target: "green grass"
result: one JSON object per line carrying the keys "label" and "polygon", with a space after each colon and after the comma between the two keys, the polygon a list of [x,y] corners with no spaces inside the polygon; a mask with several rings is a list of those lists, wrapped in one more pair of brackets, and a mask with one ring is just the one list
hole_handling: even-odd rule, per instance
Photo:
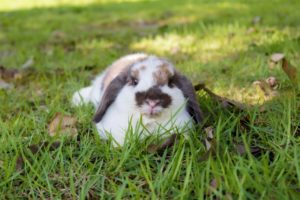
{"label": "green grass", "polygon": [[[34,59],[34,70],[21,78],[7,81],[14,84],[14,88],[0,91],[0,199],[76,199],[88,197],[122,199],[232,199],[300,199],[300,174],[299,99],[288,78],[277,64],[271,68],[269,60],[271,53],[282,52],[295,67],[300,66],[300,2],[295,0],[253,1],[141,1],[51,1],[20,1],[16,4],[6,0],[0,0],[0,66],[7,68],[19,68],[30,58]],[[91,106],[75,108],[69,104],[73,92],[89,83],[91,78],[120,56],[137,51],[141,51],[167,57],[195,83],[205,81],[206,85],[216,93],[254,106],[247,111],[240,113],[233,113],[216,105],[210,98],[200,92],[199,101],[207,119],[205,124],[215,127],[215,154],[202,161],[206,151],[202,141],[206,134],[203,130],[192,133],[189,139],[180,138],[173,148],[167,150],[161,155],[147,152],[147,141],[127,143],[122,149],[114,147],[99,138],[92,122],[93,110]],[[47,127],[56,112],[72,115],[78,119],[79,139],[57,138],[53,139],[48,136]],[[279,81],[278,96],[267,101],[251,83],[274,75]],[[27,147],[42,141],[54,141],[58,139],[63,143],[58,149],[51,151],[47,147],[33,155]],[[16,161],[21,154],[26,159],[23,171],[16,170]],[[245,155],[238,155],[235,144],[243,144],[247,147]],[[264,150],[258,155],[250,154],[250,147],[259,147]],[[246,129],[240,122],[246,114],[250,117]],[[252,25],[252,19],[259,15],[262,21]],[[211,187],[211,180],[216,180],[219,185],[215,189]],[[259,105],[265,106],[266,112],[259,112]]]}

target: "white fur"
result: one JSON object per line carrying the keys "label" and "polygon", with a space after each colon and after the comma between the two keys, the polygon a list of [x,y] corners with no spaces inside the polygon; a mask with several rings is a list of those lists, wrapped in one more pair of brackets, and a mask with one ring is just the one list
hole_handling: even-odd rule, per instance
{"label": "white fur", "polygon": [[[145,60],[134,65],[131,69],[138,69],[143,66],[145,69],[139,71],[140,80],[138,84],[134,87],[126,85],[121,89],[112,105],[107,110],[104,116],[100,122],[96,124],[97,129],[101,137],[107,139],[110,133],[116,143],[123,146],[127,130],[132,126],[135,134],[142,134],[142,136],[150,134],[161,134],[168,131],[170,132],[185,131],[192,125],[192,119],[186,109],[186,100],[181,90],[175,87],[171,88],[165,85],[160,87],[161,91],[171,96],[172,101],[171,104],[168,108],[157,107],[155,111],[161,114],[154,117],[146,114],[149,112],[149,108],[145,105],[139,107],[136,105],[135,96],[136,92],[140,92],[145,91],[152,87],[155,83],[153,76],[153,72],[157,70],[159,65],[161,65],[163,61],[155,56],[149,56]],[[90,102],[97,108],[101,100],[104,91],[101,90],[102,82],[107,70],[106,70],[93,81],[91,86],[82,89],[76,92],[73,96],[73,105],[79,105]],[[143,54],[133,54],[123,57],[115,62],[117,62],[123,59],[136,60],[147,55]],[[170,63],[169,70],[174,74],[174,69]]]}

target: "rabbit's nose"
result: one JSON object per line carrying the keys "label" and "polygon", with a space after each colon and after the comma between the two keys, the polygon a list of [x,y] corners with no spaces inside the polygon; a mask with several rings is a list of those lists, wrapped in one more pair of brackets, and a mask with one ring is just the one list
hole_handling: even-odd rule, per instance
{"label": "rabbit's nose", "polygon": [[146,102],[149,106],[153,108],[154,107],[158,105],[160,101],[161,100],[155,100],[147,99]]}

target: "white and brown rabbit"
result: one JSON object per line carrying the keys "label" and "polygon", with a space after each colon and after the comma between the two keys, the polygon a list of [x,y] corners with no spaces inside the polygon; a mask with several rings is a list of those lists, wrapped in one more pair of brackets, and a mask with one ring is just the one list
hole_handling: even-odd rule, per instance
{"label": "white and brown rabbit", "polygon": [[82,88],[73,95],[73,104],[78,105],[89,102],[93,103],[97,111],[94,117],[97,129],[101,137],[107,139],[109,133],[117,144],[123,145],[125,138],[128,129],[133,127],[135,133],[141,133],[146,135],[164,132],[184,131],[193,124],[197,124],[201,122],[201,113],[192,83],[184,76],[177,71],[171,63],[164,59],[152,55],[140,54],[133,54],[125,56],[117,60],[95,79],[89,87]]}

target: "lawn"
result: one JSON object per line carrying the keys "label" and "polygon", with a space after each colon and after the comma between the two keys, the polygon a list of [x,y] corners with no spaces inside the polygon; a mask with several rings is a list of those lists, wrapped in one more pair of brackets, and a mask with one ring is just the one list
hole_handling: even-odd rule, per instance
{"label": "lawn", "polygon": [[[24,1],[0,0],[0,76],[10,87],[0,88],[0,199],[210,199],[300,199],[300,109],[299,82],[289,79],[279,63],[270,62],[273,53],[282,53],[290,64],[297,68],[296,76],[300,77],[300,0],[217,1],[197,0],[187,1],[175,0],[153,1],[82,0]],[[172,61],[180,71],[188,76],[194,84],[202,82],[216,94],[242,103],[248,107],[241,110],[233,109],[218,103],[203,91],[197,93],[205,119],[200,129],[190,133],[188,140],[180,136],[172,148],[168,148],[160,152],[149,151],[148,144],[157,138],[139,141],[133,139],[122,148],[114,148],[111,143],[100,139],[92,122],[93,106],[73,107],[70,102],[73,92],[86,85],[103,69],[119,57],[134,52],[144,52],[165,57]],[[69,137],[62,134],[55,137],[49,136],[49,125],[57,113],[75,118],[78,137]],[[263,91],[258,85],[269,77],[275,77],[277,84],[273,89],[263,83]],[[212,146],[209,151],[203,141],[207,136],[208,129],[213,130]],[[8,71],[17,73],[10,77]]]}

